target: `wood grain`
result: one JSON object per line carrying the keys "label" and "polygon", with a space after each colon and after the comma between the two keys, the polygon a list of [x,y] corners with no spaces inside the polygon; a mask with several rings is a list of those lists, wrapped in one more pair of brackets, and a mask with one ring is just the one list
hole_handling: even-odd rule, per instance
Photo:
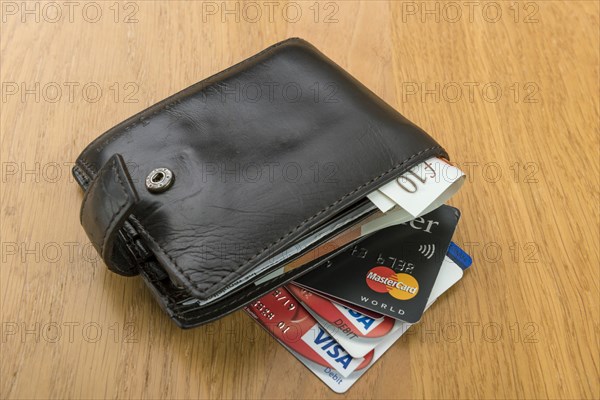
{"label": "wood grain", "polygon": [[400,1],[276,2],[272,6],[248,2],[76,2],[70,15],[68,6],[58,1],[60,17],[48,2],[2,2],[1,45],[2,224],[0,397],[11,398],[332,398],[333,393],[241,312],[192,331],[181,331],[159,310],[139,278],[126,279],[108,272],[96,257],[77,219],[82,194],[70,176],[70,165],[85,145],[105,130],[142,109],[287,37],[300,36],[310,41],[444,145],[455,160],[469,175],[469,182],[451,202],[463,212],[456,241],[471,252],[475,266],[344,397],[355,398],[600,398],[599,314],[599,5],[593,1],[483,2],[404,2]]}

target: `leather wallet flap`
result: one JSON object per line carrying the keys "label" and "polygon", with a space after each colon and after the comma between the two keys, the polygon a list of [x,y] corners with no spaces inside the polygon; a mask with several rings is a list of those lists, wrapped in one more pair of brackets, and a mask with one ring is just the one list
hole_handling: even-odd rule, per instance
{"label": "leather wallet flap", "polygon": [[[84,187],[92,180],[88,193],[98,183],[98,166],[106,166],[115,154],[120,153],[131,174],[126,191],[111,182],[118,199],[105,194],[111,211],[105,213],[99,203],[102,225],[90,227],[98,221],[91,214],[82,221],[95,242],[106,226],[104,214],[113,216],[117,220],[130,211],[129,220],[173,280],[199,300],[210,297],[325,223],[341,211],[361,200],[370,192],[420,162],[432,156],[447,156],[444,150],[428,135],[411,123],[308,43],[299,39],[292,39],[273,46],[251,58],[171,97],[111,129],[90,145],[77,160],[75,175]],[[174,184],[163,193],[153,193],[144,186],[146,176],[155,168],[168,168],[175,177]],[[140,201],[131,203],[136,191]]]}
{"label": "leather wallet flap", "polygon": [[95,178],[85,193],[80,214],[81,222],[91,242],[102,257],[110,269],[123,275],[135,275],[137,272],[131,262],[122,254],[120,249],[115,250],[114,243],[119,230],[139,200],[136,190],[132,183],[123,159],[119,154],[114,154],[98,172]]}

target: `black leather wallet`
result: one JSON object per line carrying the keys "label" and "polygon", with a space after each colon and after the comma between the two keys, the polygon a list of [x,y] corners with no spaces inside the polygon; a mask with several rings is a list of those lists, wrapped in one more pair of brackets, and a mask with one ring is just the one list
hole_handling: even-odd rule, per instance
{"label": "black leather wallet", "polygon": [[378,211],[365,196],[430,157],[448,157],[445,151],[432,139],[305,40],[290,39],[274,45],[248,59],[190,87],[129,118],[94,140],[79,156],[72,173],[85,192],[80,215],[85,232],[111,271],[126,276],[141,275],[163,308],[180,327],[189,328],[211,321],[235,310],[328,260],[343,250],[343,246],[313,257],[317,260],[291,268],[286,267],[354,223]]}

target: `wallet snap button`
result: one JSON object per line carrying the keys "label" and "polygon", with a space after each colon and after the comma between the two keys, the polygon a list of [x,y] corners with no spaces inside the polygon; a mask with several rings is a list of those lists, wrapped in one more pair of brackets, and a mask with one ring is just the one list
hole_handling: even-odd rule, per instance
{"label": "wallet snap button", "polygon": [[158,193],[163,192],[169,188],[172,185],[174,178],[172,171],[167,168],[156,168],[149,173],[145,181],[146,187],[150,192],[154,193]]}

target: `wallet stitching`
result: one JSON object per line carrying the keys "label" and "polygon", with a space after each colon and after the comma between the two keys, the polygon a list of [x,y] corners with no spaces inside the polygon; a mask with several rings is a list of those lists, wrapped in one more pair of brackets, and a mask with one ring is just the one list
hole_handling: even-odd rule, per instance
{"label": "wallet stitching", "polygon": [[[247,298],[255,295],[265,287],[272,283],[271,281],[267,281],[259,285],[255,286],[252,290],[241,297],[236,297],[236,298],[217,308],[210,311],[202,316],[203,318],[209,317],[220,311],[225,308],[227,308],[238,300],[242,305]],[[177,317],[185,321],[196,320],[197,317],[190,318],[185,316],[185,314],[181,313],[176,313]],[[279,287],[280,285],[279,283],[274,287]],[[282,282],[288,278],[280,280]],[[292,270],[287,273],[293,272]],[[316,268],[316,264],[313,268]]]}
{"label": "wallet stitching", "polygon": [[[81,168],[85,170],[90,176],[94,177],[97,173],[96,169],[84,158],[83,157],[76,161],[78,162],[77,163]],[[88,177],[87,182],[92,181]]]}
{"label": "wallet stitching", "polygon": [[[88,192],[85,197],[82,205],[81,212],[81,217],[87,213],[85,211],[89,200],[91,196],[92,197],[95,192],[96,188],[98,185],[97,181],[92,181],[92,182],[88,189]],[[92,174],[96,176],[97,173]],[[81,218],[81,219],[83,223],[83,218]]]}
{"label": "wallet stitching", "polygon": [[87,187],[90,185],[90,181],[88,175],[87,177],[87,173],[82,172],[79,165],[76,165],[73,169],[73,173],[78,180],[82,183],[83,187]]}
{"label": "wallet stitching", "polygon": [[[352,191],[346,194],[331,204],[305,220],[288,232],[277,239],[243,262],[238,269],[243,269],[251,262],[262,255],[278,243],[295,232],[308,222],[335,206],[346,198],[397,169],[401,167],[416,157],[426,152],[436,149],[441,149],[441,146],[437,145],[420,151],[415,153],[398,164],[356,188]],[[197,290],[201,290],[197,283],[193,282],[189,272],[184,271],[177,263],[173,257],[164,250],[162,246],[158,243],[142,225],[138,220],[131,216],[136,222],[136,224],[146,235],[171,262],[180,274],[187,279],[188,284]],[[237,270],[232,272],[217,282],[208,287],[207,291],[222,281],[227,279],[237,272]],[[229,303],[214,311],[217,311],[229,305]]]}

